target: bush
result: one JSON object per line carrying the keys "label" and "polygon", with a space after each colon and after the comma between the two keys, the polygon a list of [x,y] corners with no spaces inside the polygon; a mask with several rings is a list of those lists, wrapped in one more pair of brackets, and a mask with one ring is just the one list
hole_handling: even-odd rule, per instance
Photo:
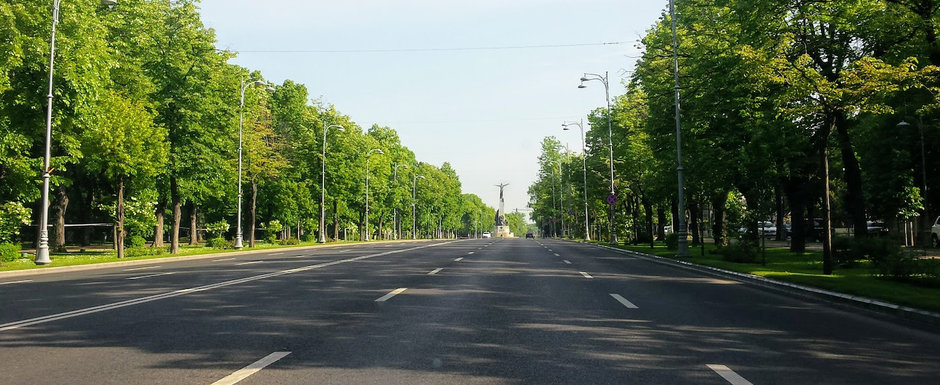
{"label": "bush", "polygon": [[832,252],[834,260],[839,266],[852,266],[855,262],[864,258],[865,254],[864,247],[861,242],[856,241],[853,237],[838,236],[832,238]]}
{"label": "bush", "polygon": [[880,276],[894,280],[903,281],[911,279],[913,276],[921,272],[921,267],[916,256],[909,252],[898,249],[885,254],[872,254],[871,259],[873,264],[877,269]]}
{"label": "bush", "polygon": [[13,262],[21,257],[20,251],[22,250],[18,244],[6,243],[0,243],[0,262]]}
{"label": "bush", "polygon": [[233,247],[233,244],[224,238],[222,237],[215,237],[217,238],[212,238],[207,241],[206,246],[211,248],[224,249]]}
{"label": "bush", "polygon": [[300,240],[295,238],[291,238],[286,241],[287,246],[288,245],[298,245],[300,244]]}
{"label": "bush", "polygon": [[678,248],[678,234],[674,232],[672,232],[665,235],[665,243],[668,250],[677,250]]}
{"label": "bush", "polygon": [[30,224],[30,219],[31,211],[18,202],[5,202],[0,207],[0,243],[14,243],[18,238],[19,233],[22,226]]}
{"label": "bush", "polygon": [[272,220],[265,224],[262,224],[263,232],[263,236],[264,240],[268,243],[273,244],[277,243],[277,239],[278,235],[283,228],[278,220]]}
{"label": "bush", "polygon": [[757,261],[760,249],[755,242],[739,241],[717,249],[714,253],[721,255],[723,260],[739,263],[753,263]]}
{"label": "bush", "polygon": [[127,245],[132,248],[139,248],[145,246],[146,242],[146,240],[141,236],[137,235],[133,235],[129,237],[126,240]]}
{"label": "bush", "polygon": [[223,220],[212,223],[206,224],[207,238],[211,240],[218,238],[223,238],[225,233],[229,230],[230,226],[226,221]]}

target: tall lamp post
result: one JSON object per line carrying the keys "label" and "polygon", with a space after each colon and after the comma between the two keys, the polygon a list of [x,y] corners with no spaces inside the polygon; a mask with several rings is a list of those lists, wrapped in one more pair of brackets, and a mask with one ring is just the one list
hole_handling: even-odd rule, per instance
{"label": "tall lamp post", "polygon": [[[398,240],[400,236],[399,231],[400,233],[400,228],[398,219],[397,214],[397,202],[393,202],[393,236],[394,240]],[[397,182],[397,171],[399,166],[403,166],[404,168],[408,168],[408,164],[400,164],[396,163],[394,166],[393,178],[396,189],[398,187]]]}
{"label": "tall lamp post", "polygon": [[[241,82],[240,93],[239,124],[238,163],[238,199],[236,231],[236,236],[234,248],[239,249],[243,248],[242,211],[242,205],[243,193],[242,185],[243,141],[243,117],[245,96],[247,88],[253,85],[267,85],[264,81],[258,80],[247,82],[243,79]],[[269,86],[266,88],[270,91],[275,90]],[[252,223],[252,229],[255,223]]]}
{"label": "tall lamp post", "polygon": [[416,232],[417,227],[416,226],[416,183],[417,179],[426,179],[426,177],[419,175],[415,175],[413,178],[413,185],[412,208],[413,219],[412,224],[412,238],[413,240],[417,239]]}
{"label": "tall lamp post", "polygon": [[330,128],[336,128],[339,132],[344,132],[344,127],[338,124],[326,125],[324,123],[322,147],[321,170],[321,190],[320,213],[319,232],[318,243],[325,243],[325,169],[326,155],[327,133]]}
{"label": "tall lamp post", "polygon": [[584,223],[585,229],[585,240],[590,241],[589,219],[586,175],[586,152],[585,139],[583,125],[583,118],[580,122],[566,122],[562,124],[563,130],[569,130],[569,126],[578,126],[581,132],[582,150],[583,185],[584,193],[584,201],[585,219]]}
{"label": "tall lamp post", "polygon": [[[52,113],[53,109],[53,87],[56,31],[56,27],[59,20],[59,13],[61,0],[54,0],[51,28],[49,69],[48,80],[47,108],[43,173],[42,201],[40,225],[39,242],[34,263],[38,265],[47,265],[51,263],[48,244],[48,215],[50,180],[52,171],[51,166]],[[101,0],[100,4],[104,6],[110,6],[118,4],[116,0]]]}
{"label": "tall lamp post", "polygon": [[680,107],[680,98],[678,56],[678,43],[676,31],[676,22],[674,0],[669,0],[673,47],[673,55],[675,102],[675,116],[676,134],[677,152],[678,206],[678,246],[677,257],[690,257],[687,236],[687,229],[685,219],[684,184],[684,173],[681,150],[681,130]]}
{"label": "tall lamp post", "polygon": [[369,176],[370,172],[369,163],[370,157],[372,153],[385,154],[381,149],[373,149],[368,151],[366,157],[365,194],[366,192],[365,201],[365,228],[364,230],[365,234],[364,241],[370,241],[369,218]]}
{"label": "tall lamp post", "polygon": [[[612,121],[610,101],[609,90],[609,75],[606,71],[604,75],[589,73],[585,73],[580,79],[581,83],[577,88],[588,88],[583,83],[589,81],[601,81],[605,88],[605,94],[607,105],[607,119],[609,135],[609,153],[610,157],[609,161],[610,169],[610,191],[611,199],[615,199],[614,174],[614,167],[612,133]],[[611,202],[609,212],[609,226],[610,242],[616,244],[618,242],[614,224],[615,217],[614,206]]]}

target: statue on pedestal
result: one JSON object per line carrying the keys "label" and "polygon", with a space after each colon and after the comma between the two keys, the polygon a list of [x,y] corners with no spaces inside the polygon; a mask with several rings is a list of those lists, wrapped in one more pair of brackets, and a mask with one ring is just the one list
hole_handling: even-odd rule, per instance
{"label": "statue on pedestal", "polygon": [[501,183],[503,184],[494,185],[500,189],[500,194],[499,207],[496,214],[495,220],[496,232],[495,236],[498,238],[510,238],[514,236],[510,231],[508,222],[505,217],[504,202],[504,188],[510,184],[506,183]]}

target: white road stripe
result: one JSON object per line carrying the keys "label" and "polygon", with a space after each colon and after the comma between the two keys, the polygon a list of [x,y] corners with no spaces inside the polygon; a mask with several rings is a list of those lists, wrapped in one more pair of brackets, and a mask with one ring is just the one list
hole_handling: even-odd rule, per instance
{"label": "white road stripe", "polygon": [[254,264],[264,263],[264,261],[248,261],[250,262],[246,262],[235,264],[238,266]]}
{"label": "white road stripe", "polygon": [[441,243],[430,244],[399,250],[395,250],[369,255],[362,256],[280,271],[253,276],[185,289],[107,304],[39,317],[12,322],[0,324],[0,332],[18,329],[24,327],[106,311],[196,293],[280,276],[314,270],[345,263],[355,262],[387,255],[396,254],[433,247],[447,245],[454,241]]}
{"label": "white road stripe", "polygon": [[153,269],[161,267],[161,266],[158,265],[159,266],[152,266],[136,268],[126,269],[123,271],[135,271]]}
{"label": "white road stripe", "polygon": [[4,282],[0,283],[0,285],[9,285],[16,284],[33,282],[33,280],[19,280],[21,281]]}
{"label": "white road stripe", "polygon": [[213,260],[213,262],[217,262],[226,261],[236,260],[238,258],[224,258],[226,259],[221,259]]}
{"label": "white road stripe", "polygon": [[620,295],[618,294],[610,293],[610,297],[611,296],[626,307],[632,309],[638,309],[638,306],[637,306],[631,302]]}
{"label": "white road stripe", "polygon": [[460,258],[457,258],[453,261],[458,262],[459,262],[463,260],[464,258],[462,257],[458,257]]}
{"label": "white road stripe", "polygon": [[136,280],[154,277],[175,274],[174,272],[167,272],[163,273],[160,273],[148,275],[125,278],[128,280]]}
{"label": "white road stripe", "polygon": [[559,257],[561,256],[557,253],[554,253],[554,256]]}
{"label": "white road stripe", "polygon": [[235,384],[256,373],[266,367],[290,354],[292,352],[275,352],[245,367],[222,379],[213,383],[212,385],[230,385]]}
{"label": "white road stripe", "polygon": [[426,274],[428,275],[434,275],[438,273],[444,269],[442,268],[438,268],[433,270],[430,272]]}
{"label": "white road stripe", "polygon": [[387,294],[375,300],[375,302],[384,302],[393,297],[407,290],[407,288],[398,288]]}
{"label": "white road stripe", "polygon": [[286,252],[279,252],[277,253],[272,253],[268,255],[281,255],[285,253]]}
{"label": "white road stripe", "polygon": [[472,252],[468,252],[469,255],[471,255],[475,253],[476,252],[470,251]]}
{"label": "white road stripe", "polygon": [[585,272],[578,272],[586,278],[590,279],[594,279],[592,278],[594,277],[589,274]]}
{"label": "white road stripe", "polygon": [[571,262],[567,260],[563,260],[563,262],[566,264],[570,264],[568,265],[572,264]]}
{"label": "white road stripe", "polygon": [[722,377],[732,385],[753,385],[752,383],[745,379],[729,368],[725,365],[709,364],[706,366],[715,372]]}

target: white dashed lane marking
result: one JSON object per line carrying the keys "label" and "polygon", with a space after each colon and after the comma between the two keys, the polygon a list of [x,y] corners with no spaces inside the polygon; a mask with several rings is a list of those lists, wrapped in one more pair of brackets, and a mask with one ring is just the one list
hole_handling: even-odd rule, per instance
{"label": "white dashed lane marking", "polygon": [[634,304],[620,295],[614,293],[610,293],[611,298],[612,297],[626,307],[632,309],[638,309],[638,307]]}
{"label": "white dashed lane marking", "polygon": [[444,269],[442,268],[438,268],[433,270],[430,272],[426,274],[428,275],[435,275]]}
{"label": "white dashed lane marking", "polygon": [[176,274],[173,272],[164,272],[166,273],[161,273],[148,275],[125,278],[128,280],[136,280],[154,277],[169,275]]}
{"label": "white dashed lane marking", "polygon": [[407,288],[398,288],[387,294],[375,300],[375,302],[384,302],[401,293],[407,290]]}
{"label": "white dashed lane marking", "polygon": [[266,367],[290,354],[292,352],[275,352],[245,367],[222,379],[213,383],[212,385],[233,385],[256,373]]}
{"label": "white dashed lane marking", "polygon": [[589,274],[585,272],[579,272],[580,274],[586,278],[591,279],[595,278]]}
{"label": "white dashed lane marking", "polygon": [[715,372],[731,384],[734,385],[753,385],[753,384],[726,366],[724,365],[710,364],[706,366]]}

